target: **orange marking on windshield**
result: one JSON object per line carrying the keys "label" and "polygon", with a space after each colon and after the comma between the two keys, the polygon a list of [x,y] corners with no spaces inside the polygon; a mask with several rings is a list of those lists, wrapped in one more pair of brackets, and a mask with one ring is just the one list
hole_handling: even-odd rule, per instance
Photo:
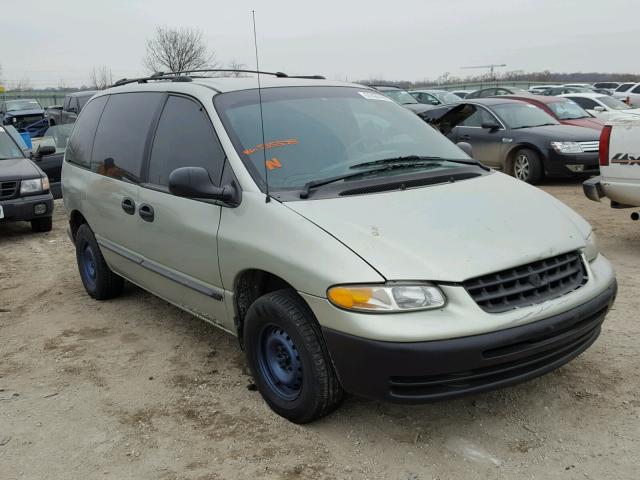
{"label": "orange marking on windshield", "polygon": [[253,148],[244,149],[243,154],[250,155],[254,153],[259,150],[267,150],[273,148],[281,147],[289,145],[294,145],[298,144],[298,139],[287,139],[283,140],[278,140],[274,141],[264,144],[260,144]]}
{"label": "orange marking on windshield", "polygon": [[273,157],[271,160],[267,160],[266,162],[266,166],[268,170],[272,170],[276,168],[282,168],[282,164],[280,162],[278,158]]}

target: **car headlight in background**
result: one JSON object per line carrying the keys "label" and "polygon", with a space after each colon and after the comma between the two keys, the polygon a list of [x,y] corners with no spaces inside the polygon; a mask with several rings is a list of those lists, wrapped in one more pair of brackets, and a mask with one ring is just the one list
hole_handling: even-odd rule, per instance
{"label": "car headlight in background", "polygon": [[583,153],[583,150],[579,143],[575,142],[567,141],[565,142],[555,141],[551,142],[551,146],[556,152],[564,154],[574,154]]}
{"label": "car headlight in background", "polygon": [[329,301],[336,306],[348,310],[376,313],[393,313],[431,309],[443,307],[446,303],[444,293],[437,287],[430,284],[389,284],[385,285],[347,285],[335,286],[328,289],[327,294]]}
{"label": "car headlight in background", "polygon": [[592,231],[589,235],[586,240],[586,245],[583,250],[584,256],[588,262],[592,262],[598,256],[599,252],[597,245],[595,233]]}
{"label": "car headlight in background", "polygon": [[41,192],[49,190],[49,180],[47,176],[41,178],[26,180],[21,181],[20,192],[21,195],[30,194]]}

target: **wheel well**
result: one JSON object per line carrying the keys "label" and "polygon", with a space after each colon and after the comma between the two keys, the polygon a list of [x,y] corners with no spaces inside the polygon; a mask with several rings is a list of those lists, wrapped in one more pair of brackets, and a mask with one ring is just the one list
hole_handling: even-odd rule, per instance
{"label": "wheel well", "polygon": [[539,148],[534,145],[530,144],[519,144],[512,149],[508,154],[506,159],[504,172],[512,176],[512,169],[515,158],[516,153],[520,150],[524,149],[528,149],[533,151],[538,154],[543,164],[544,169],[545,157],[542,153]]}
{"label": "wheel well", "polygon": [[270,292],[288,288],[294,290],[290,284],[278,276],[263,270],[252,269],[244,271],[237,276],[234,286],[234,321],[239,342],[243,348],[243,329],[245,316],[249,308],[255,300]]}
{"label": "wheel well", "polygon": [[82,224],[88,223],[82,214],[78,210],[72,211],[69,219],[69,223],[73,240],[75,241],[77,232],[79,228]]}

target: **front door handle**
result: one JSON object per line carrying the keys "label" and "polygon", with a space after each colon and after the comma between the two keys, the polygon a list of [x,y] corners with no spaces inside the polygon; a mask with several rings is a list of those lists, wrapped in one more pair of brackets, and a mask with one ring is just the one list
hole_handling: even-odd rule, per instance
{"label": "front door handle", "polygon": [[139,214],[142,219],[148,222],[153,222],[154,218],[154,208],[147,204],[141,204],[141,205],[139,209]]}
{"label": "front door handle", "polygon": [[121,205],[122,208],[127,214],[132,215],[135,213],[135,203],[132,198],[126,197],[122,200]]}

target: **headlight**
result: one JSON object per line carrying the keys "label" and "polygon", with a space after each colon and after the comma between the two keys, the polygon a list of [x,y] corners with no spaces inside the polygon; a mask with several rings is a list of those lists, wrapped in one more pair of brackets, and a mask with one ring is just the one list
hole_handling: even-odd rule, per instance
{"label": "headlight", "polygon": [[555,141],[551,142],[551,146],[556,152],[564,154],[574,154],[583,153],[583,150],[579,143],[575,142],[568,142],[570,141],[564,142]]}
{"label": "headlight", "polygon": [[589,235],[586,240],[586,245],[583,250],[584,256],[588,262],[592,262],[598,256],[599,252],[597,245],[595,233],[592,231]]}
{"label": "headlight", "polygon": [[423,310],[443,307],[445,303],[445,296],[439,288],[430,284],[389,284],[385,285],[346,285],[330,287],[327,294],[331,303],[338,307],[348,310],[377,313],[390,313]]}
{"label": "headlight", "polygon": [[[20,187],[20,195],[35,193],[45,190],[43,183],[44,184],[42,177],[37,179],[23,180]],[[49,187],[48,177],[46,180],[46,189],[50,188]]]}

